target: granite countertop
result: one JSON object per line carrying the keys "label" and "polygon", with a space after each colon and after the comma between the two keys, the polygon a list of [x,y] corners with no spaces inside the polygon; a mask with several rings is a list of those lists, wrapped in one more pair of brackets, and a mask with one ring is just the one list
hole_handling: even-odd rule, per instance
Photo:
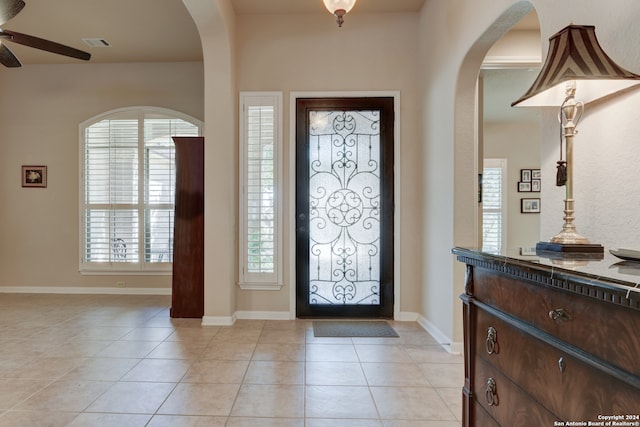
{"label": "granite countertop", "polygon": [[516,250],[506,252],[502,254],[491,254],[476,248],[464,248],[456,247],[451,250],[455,255],[480,261],[496,269],[500,269],[501,265],[515,267],[525,270],[533,274],[544,276],[546,281],[576,283],[592,287],[597,290],[602,288],[604,292],[612,291],[631,305],[637,305],[640,310],[640,262],[622,260],[609,253],[607,248],[603,254],[566,254],[539,252],[535,255],[522,255]]}

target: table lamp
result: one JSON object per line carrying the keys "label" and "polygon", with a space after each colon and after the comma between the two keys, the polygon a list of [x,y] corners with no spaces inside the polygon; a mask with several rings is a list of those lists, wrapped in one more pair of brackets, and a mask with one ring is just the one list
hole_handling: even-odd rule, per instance
{"label": "table lamp", "polygon": [[[624,69],[615,63],[604,51],[596,39],[594,26],[571,24],[550,37],[548,53],[544,65],[530,89],[511,106],[560,106],[561,137],[565,139],[566,160],[562,160],[562,139],[561,143],[561,158],[558,164],[557,186],[565,186],[566,191],[564,203],[564,223],[560,233],[551,238],[549,242],[539,242],[535,248],[539,251],[570,252],[603,252],[604,248],[599,244],[592,244],[588,239],[577,232],[574,222],[573,173],[574,168],[573,155],[573,141],[577,132],[576,127],[582,115],[584,104],[614,93],[640,83],[640,76]],[[576,102],[576,93],[580,100]]]}

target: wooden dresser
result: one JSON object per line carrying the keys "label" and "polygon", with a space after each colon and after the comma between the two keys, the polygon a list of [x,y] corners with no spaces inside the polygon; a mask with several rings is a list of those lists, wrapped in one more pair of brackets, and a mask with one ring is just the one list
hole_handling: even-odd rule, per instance
{"label": "wooden dresser", "polygon": [[466,264],[465,292],[461,297],[463,302],[465,361],[465,382],[463,390],[463,426],[543,427],[560,426],[640,426],[640,284],[640,264],[624,262],[608,254],[601,260],[550,259],[543,256],[526,258],[492,255],[471,249],[455,248],[453,252],[459,261]]}

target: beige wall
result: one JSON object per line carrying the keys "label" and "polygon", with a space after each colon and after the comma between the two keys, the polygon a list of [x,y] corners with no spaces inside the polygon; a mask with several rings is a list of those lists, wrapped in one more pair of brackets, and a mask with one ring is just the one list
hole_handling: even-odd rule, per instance
{"label": "beige wall", "polygon": [[[504,184],[507,190],[507,200],[506,247],[511,250],[517,250],[522,247],[529,248],[534,247],[540,238],[540,214],[524,214],[520,212],[521,198],[528,197],[540,198],[540,193],[526,193],[517,191],[517,184],[520,180],[520,169],[540,168],[540,127],[539,122],[503,123],[493,122],[484,124],[484,158],[502,158],[507,159],[507,175]],[[548,209],[545,203],[544,210]]]}
{"label": "beige wall", "polygon": [[[465,270],[449,252],[453,245],[473,245],[477,240],[475,117],[475,82],[482,59],[493,44],[534,5],[538,11],[544,50],[549,36],[570,22],[596,25],[603,46],[616,61],[635,72],[640,71],[640,47],[628,41],[640,39],[638,0],[530,0],[427,0],[420,14],[377,15],[351,13],[342,29],[326,23],[331,17],[303,15],[234,17],[229,0],[184,0],[201,33],[204,53],[204,87],[202,83],[202,64],[90,65],[27,67],[17,71],[1,70],[0,122],[3,133],[0,149],[2,243],[0,247],[0,285],[109,286],[114,277],[84,277],[77,275],[77,124],[99,112],[127,105],[144,104],[173,108],[204,119],[206,128],[206,219],[205,316],[227,322],[238,311],[290,311],[287,289],[272,294],[237,291],[236,280],[237,91],[242,90],[277,90],[285,92],[285,118],[289,117],[287,98],[291,91],[394,90],[401,91],[401,260],[402,311],[418,313],[423,324],[437,332],[442,343],[460,343],[462,336],[460,301]],[[638,241],[638,216],[633,214],[640,201],[634,178],[638,164],[634,124],[638,94],[634,93],[603,102],[589,112],[579,137],[579,154],[590,167],[577,172],[577,179],[595,186],[598,197],[589,197],[589,187],[577,185],[579,227],[608,239],[630,245]],[[50,165],[50,187],[45,191],[20,189],[18,179],[19,164],[34,162]],[[138,286],[169,286],[166,278],[129,278]],[[557,217],[545,209],[541,216],[542,230],[556,229]],[[551,162],[550,148],[543,148],[543,179],[552,179]],[[555,115],[544,114],[542,129],[555,129]],[[603,157],[602,153],[615,149],[624,155]],[[543,205],[558,195],[542,193]],[[542,135],[542,140],[555,141],[555,136]],[[630,227],[631,231],[620,232],[620,225]],[[292,260],[291,248],[287,248],[287,260]]]}
{"label": "beige wall", "polygon": [[234,284],[237,276],[237,231],[236,227],[237,209],[237,114],[235,16],[229,0],[184,0],[185,5],[196,23],[202,42],[205,77],[204,97],[205,107],[205,258],[204,274],[205,298],[204,304],[205,314],[203,324],[232,324],[235,317],[236,297]]}
{"label": "beige wall", "polygon": [[[402,257],[396,266],[401,272],[401,298],[399,311],[416,313],[419,308],[419,266],[417,262],[417,242],[413,237],[419,224],[418,207],[420,192],[415,177],[421,168],[414,154],[418,144],[417,84],[418,80],[416,55],[418,14],[406,13],[386,15],[374,14],[348,15],[348,25],[338,28],[329,15],[276,15],[268,16],[242,15],[237,18],[237,79],[238,91],[282,91],[284,96],[284,173],[285,189],[295,177],[289,168],[290,158],[296,154],[290,151],[290,127],[291,123],[290,98],[292,92],[310,92],[399,91],[401,102],[399,114],[400,138],[396,143],[401,147],[400,158],[396,159],[396,166],[402,165],[397,176],[402,182],[402,198],[397,194],[399,216]],[[289,226],[285,231],[285,286],[279,291],[238,291],[238,311],[289,312],[291,287],[295,280],[289,273],[295,260],[294,249],[289,246],[292,231]],[[295,200],[294,195],[285,194],[285,212]],[[291,219],[287,213],[283,221],[287,227]]]}
{"label": "beige wall", "polygon": [[[571,22],[596,25],[601,42],[612,58],[631,70],[640,71],[640,48],[628,41],[639,39],[640,29],[637,25],[640,8],[634,0],[618,0],[604,3],[594,0],[569,0],[561,2],[550,0],[515,1],[511,0],[428,0],[422,10],[420,55],[422,62],[421,75],[424,86],[422,99],[424,162],[428,172],[423,181],[425,198],[423,214],[424,231],[421,255],[425,272],[422,282],[423,295],[422,316],[446,337],[459,341],[462,336],[460,305],[457,296],[462,290],[464,270],[448,253],[450,246],[473,244],[477,233],[474,227],[475,184],[473,179],[477,172],[472,154],[474,150],[473,115],[474,94],[473,85],[481,62],[491,45],[533,5],[536,9],[540,20],[545,57],[548,37]],[[616,179],[616,185],[626,189],[627,198],[616,201],[621,219],[610,221],[603,215],[613,209],[604,184],[612,185],[612,181],[603,180],[596,186],[604,198],[584,197],[586,205],[582,211],[592,212],[584,229],[623,234],[617,229],[621,223],[631,224],[631,231],[625,241],[638,242],[637,216],[630,214],[640,201],[631,179],[626,176]],[[624,119],[614,119],[594,109],[586,122],[600,131],[589,135],[583,130],[580,136],[585,151],[600,148],[603,135],[615,136],[614,141],[624,141],[623,153],[638,151],[628,145],[634,134],[628,125],[620,124]],[[542,144],[557,141],[555,113],[543,115],[542,130]],[[550,149],[543,148],[543,206],[549,206],[544,189],[553,187],[553,174],[550,155],[545,155]],[[599,152],[591,152],[593,163],[601,166],[600,178],[614,169],[598,160]],[[633,101],[638,95],[629,95],[610,102],[633,108]],[[624,156],[619,160],[629,172],[637,160],[636,155]],[[545,208],[541,216],[541,235],[545,232],[548,216],[554,214]],[[625,113],[625,123],[633,123],[635,113]],[[576,175],[593,173],[593,168]],[[586,193],[590,191],[588,187],[581,190]],[[444,42],[433,43],[437,39]]]}
{"label": "beige wall", "polygon": [[[201,63],[175,63],[170,64],[112,64],[28,65],[18,69],[0,69],[0,127],[2,134],[0,142],[0,196],[3,201],[0,205],[0,286],[5,287],[69,287],[73,286],[96,287],[115,287],[117,281],[125,281],[127,288],[170,288],[170,276],[84,276],[79,274],[79,141],[78,124],[100,113],[122,107],[143,105],[174,109],[203,120],[203,69]],[[48,185],[47,189],[21,188],[20,167],[25,164],[48,165]]]}

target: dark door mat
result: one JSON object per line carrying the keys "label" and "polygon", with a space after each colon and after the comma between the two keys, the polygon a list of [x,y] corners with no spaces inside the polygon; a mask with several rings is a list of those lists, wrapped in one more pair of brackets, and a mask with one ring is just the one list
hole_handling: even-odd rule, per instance
{"label": "dark door mat", "polygon": [[313,321],[314,337],[399,337],[396,331],[385,321]]}

